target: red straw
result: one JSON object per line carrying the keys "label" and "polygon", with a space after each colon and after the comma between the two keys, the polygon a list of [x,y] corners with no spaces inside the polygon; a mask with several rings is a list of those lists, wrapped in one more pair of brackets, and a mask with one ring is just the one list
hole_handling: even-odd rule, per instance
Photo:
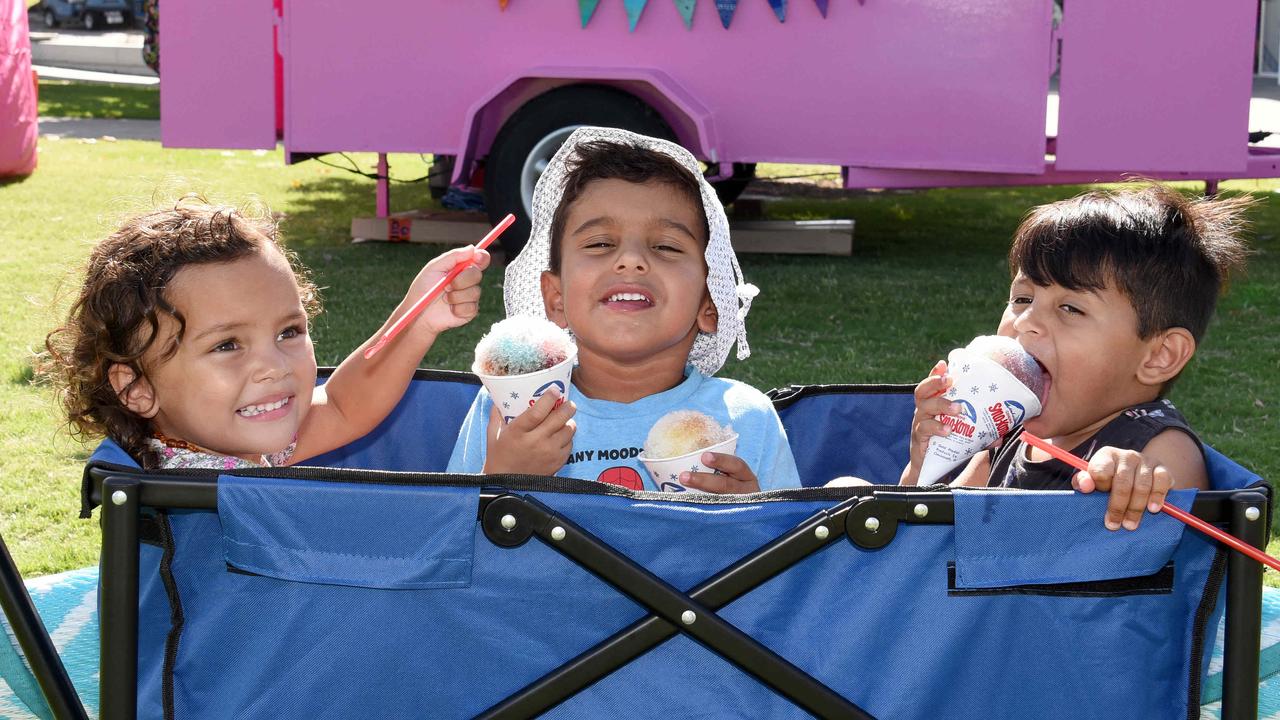
{"label": "red straw", "polygon": [[[427,306],[440,296],[448,285],[467,268],[474,264],[474,259],[467,259],[457,264],[402,315],[391,327],[387,329],[375,344],[367,349],[364,354],[365,359],[371,358],[408,326]],[[476,245],[476,249],[485,249],[515,221],[514,214],[508,214]]]}
{"label": "red straw", "polygon": [[[1168,503],[1161,506],[1161,511],[1261,563],[1280,572],[1280,561],[1237,538]],[[1020,436],[1027,443],[1044,451],[1059,460],[1082,471],[1088,471],[1088,463],[1068,451],[1053,445],[1042,439],[1024,430]]]}

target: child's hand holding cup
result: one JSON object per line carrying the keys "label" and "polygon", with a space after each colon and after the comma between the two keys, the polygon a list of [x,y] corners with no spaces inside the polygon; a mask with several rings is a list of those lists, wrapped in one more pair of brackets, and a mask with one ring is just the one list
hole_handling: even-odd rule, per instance
{"label": "child's hand holding cup", "polygon": [[942,397],[962,407],[959,416],[943,415],[936,418],[951,431],[946,435],[931,437],[920,471],[918,485],[934,483],[978,452],[989,447],[1019,424],[1040,414],[1047,384],[1041,365],[1014,339],[1002,336],[979,336],[964,348],[955,349],[948,354],[947,369],[952,385]]}

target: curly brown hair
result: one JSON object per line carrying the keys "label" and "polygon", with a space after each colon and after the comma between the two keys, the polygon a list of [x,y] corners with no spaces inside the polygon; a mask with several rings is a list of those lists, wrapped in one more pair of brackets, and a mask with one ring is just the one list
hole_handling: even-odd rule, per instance
{"label": "curly brown hair", "polygon": [[46,336],[46,352],[37,362],[37,371],[56,388],[72,434],[83,440],[110,437],[146,467],[154,466],[157,460],[144,443],[151,433],[150,421],[131,412],[120,400],[129,388],[116,392],[108,376],[113,365],[122,364],[132,370],[135,383],[147,376],[143,357],[159,339],[161,313],[175,319],[179,330],[159,356],[161,361],[173,356],[185,330],[185,318],[165,298],[166,288],[177,272],[187,265],[231,262],[270,247],[284,255],[295,273],[308,318],[320,311],[317,290],[294,253],[280,245],[276,221],[264,208],[246,209],[213,205],[200,195],[185,195],[171,207],[129,218],[118,230],[94,246],[84,268],[82,282],[64,324]]}

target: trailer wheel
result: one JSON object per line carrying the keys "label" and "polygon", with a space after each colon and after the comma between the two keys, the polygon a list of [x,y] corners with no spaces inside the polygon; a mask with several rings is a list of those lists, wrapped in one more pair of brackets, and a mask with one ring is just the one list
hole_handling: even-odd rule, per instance
{"label": "trailer wheel", "polygon": [[575,128],[585,125],[614,127],[675,141],[674,132],[654,109],[634,96],[612,87],[588,85],[573,85],[552,90],[529,101],[510,116],[495,138],[485,166],[485,191],[487,211],[492,222],[496,223],[509,212],[517,216],[517,222],[502,235],[501,243],[509,259],[514,259],[529,237],[533,187],[551,158]]}
{"label": "trailer wheel", "polygon": [[56,16],[52,9],[45,8],[43,16],[44,25],[48,28],[56,28],[58,24]]}
{"label": "trailer wheel", "polygon": [[82,23],[84,30],[91,31],[95,29],[97,24],[95,14],[93,11],[86,10],[82,18]]}
{"label": "trailer wheel", "polygon": [[733,163],[731,176],[722,180],[712,183],[722,204],[728,205],[734,202],[743,193],[749,182],[755,178],[756,168],[756,163]]}

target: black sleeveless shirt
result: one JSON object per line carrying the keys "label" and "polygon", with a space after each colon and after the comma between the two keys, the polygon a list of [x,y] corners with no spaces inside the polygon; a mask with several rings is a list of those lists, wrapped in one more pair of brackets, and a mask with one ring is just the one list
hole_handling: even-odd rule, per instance
{"label": "black sleeveless shirt", "polygon": [[[1203,445],[1184,417],[1168,399],[1162,399],[1132,407],[1124,411],[1088,439],[1072,450],[1073,454],[1088,460],[1099,449],[1106,446],[1142,451],[1152,438],[1168,429],[1176,429],[1184,432],[1192,438],[1203,453]],[[1072,477],[1078,471],[1055,458],[1035,463],[1026,459],[1027,444],[1021,440],[1022,427],[1018,427],[1009,434],[1001,446],[991,451],[991,469],[988,486],[1034,490],[1070,490]]]}

